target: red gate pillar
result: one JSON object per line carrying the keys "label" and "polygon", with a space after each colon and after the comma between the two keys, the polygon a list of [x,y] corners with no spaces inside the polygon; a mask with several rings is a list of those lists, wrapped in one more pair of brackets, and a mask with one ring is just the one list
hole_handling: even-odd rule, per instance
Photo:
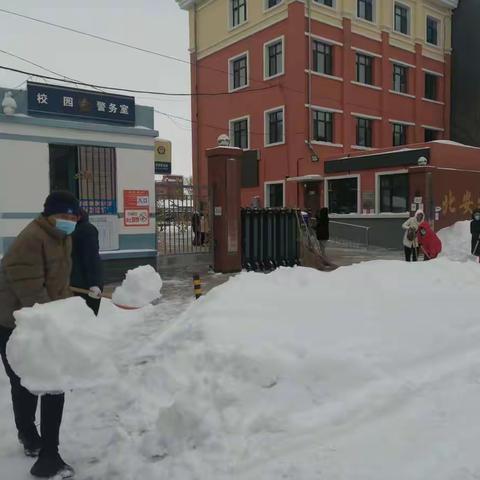
{"label": "red gate pillar", "polygon": [[241,199],[240,195],[241,183],[241,161],[242,149],[220,146],[207,150],[208,170],[208,185],[213,195],[213,222],[214,244],[214,271],[224,273],[241,272]]}

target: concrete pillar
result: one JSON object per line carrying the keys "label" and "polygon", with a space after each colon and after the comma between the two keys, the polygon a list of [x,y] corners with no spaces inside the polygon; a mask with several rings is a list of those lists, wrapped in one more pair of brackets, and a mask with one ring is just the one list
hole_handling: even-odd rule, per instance
{"label": "concrete pillar", "polygon": [[213,196],[213,221],[214,247],[214,271],[222,273],[229,273],[241,271],[241,199],[240,195],[241,185],[241,162],[242,150],[237,148],[220,146],[206,151],[208,166],[208,185]]}

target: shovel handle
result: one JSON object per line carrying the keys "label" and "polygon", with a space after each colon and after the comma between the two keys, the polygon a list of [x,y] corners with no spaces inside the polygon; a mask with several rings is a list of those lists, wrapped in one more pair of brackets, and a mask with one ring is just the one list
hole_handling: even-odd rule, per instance
{"label": "shovel handle", "polygon": [[[90,290],[85,289],[77,287],[70,286],[70,290],[74,293],[78,293],[88,295],[91,293]],[[101,297],[104,298],[110,299],[111,301],[112,296],[107,294],[102,293]]]}

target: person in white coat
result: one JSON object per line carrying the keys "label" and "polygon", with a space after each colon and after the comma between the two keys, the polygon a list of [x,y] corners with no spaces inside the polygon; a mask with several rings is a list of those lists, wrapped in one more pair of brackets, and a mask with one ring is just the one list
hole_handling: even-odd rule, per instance
{"label": "person in white coat", "polygon": [[405,260],[408,262],[413,261],[417,261],[418,257],[418,249],[419,247],[417,237],[417,232],[420,224],[424,221],[425,217],[423,210],[417,210],[414,216],[409,218],[406,222],[403,223],[402,227],[405,231],[403,241],[405,256]]}

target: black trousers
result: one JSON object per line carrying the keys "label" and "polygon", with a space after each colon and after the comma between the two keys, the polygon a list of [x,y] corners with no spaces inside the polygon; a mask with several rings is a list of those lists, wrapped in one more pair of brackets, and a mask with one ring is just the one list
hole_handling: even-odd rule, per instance
{"label": "black trousers", "polygon": [[[6,328],[0,327],[0,351],[3,364],[11,385],[11,393],[14,417],[16,426],[19,434],[28,438],[35,429],[35,420],[38,401],[38,396],[33,394],[21,385],[20,379],[12,369],[7,359],[6,352],[6,346],[12,331]],[[57,452],[59,443],[59,433],[63,414],[64,402],[64,393],[60,394],[46,394],[41,396],[40,421],[40,432],[42,440],[42,449],[41,454],[48,454]]]}
{"label": "black trousers", "polygon": [[88,307],[94,312],[97,317],[98,315],[99,309],[100,307],[101,299],[99,299],[93,298],[88,295],[84,294],[75,293],[75,296],[79,296],[83,298],[86,302]]}
{"label": "black trousers", "polygon": [[411,261],[416,262],[418,259],[418,252],[417,248],[411,248],[404,246],[405,258],[406,261],[409,262]]}

